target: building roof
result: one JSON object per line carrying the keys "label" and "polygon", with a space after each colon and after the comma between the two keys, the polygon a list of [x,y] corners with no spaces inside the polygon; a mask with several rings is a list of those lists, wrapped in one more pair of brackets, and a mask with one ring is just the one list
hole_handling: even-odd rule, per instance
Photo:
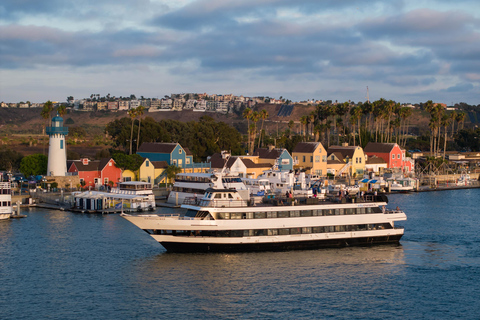
{"label": "building roof", "polygon": [[298,142],[293,151],[293,152],[300,153],[313,153],[316,149],[320,143],[318,142],[300,142],[299,144]]}
{"label": "building roof", "polygon": [[138,152],[159,153],[170,154],[175,148],[178,144],[178,143],[148,142],[144,143],[142,143],[142,144],[137,151]]}
{"label": "building roof", "polygon": [[342,159],[347,157],[351,159],[353,157],[354,153],[358,147],[359,146],[330,146],[327,151],[327,154],[335,153],[335,154],[339,153],[342,155]]}
{"label": "building roof", "polygon": [[331,159],[331,155],[334,155],[336,159],[337,160],[342,162],[342,163],[344,162],[344,158],[342,154],[343,153],[337,152],[331,152],[333,153],[328,153],[327,158],[327,163],[329,158],[330,159]]}
{"label": "building roof", "polygon": [[380,143],[368,142],[364,149],[364,152],[375,153],[390,153],[394,147],[395,147],[396,143]]}
{"label": "building roof", "polygon": [[151,162],[154,167],[154,168],[158,169],[162,168],[166,168],[168,167],[168,163],[165,161],[151,161]]}
{"label": "building roof", "polygon": [[189,149],[185,147],[186,148],[183,148],[186,154],[186,155],[191,156],[193,156],[193,154]]}
{"label": "building roof", "polygon": [[100,160],[88,160],[88,163],[83,161],[83,159],[79,160],[75,160],[71,161],[68,167],[68,169],[74,164],[79,172],[82,171],[101,171],[108,163],[112,158],[104,158]]}
{"label": "building roof", "polygon": [[247,168],[270,168],[272,167],[270,164],[266,163],[254,163],[252,160],[248,159],[241,159]]}
{"label": "building roof", "polygon": [[368,157],[367,162],[366,160],[366,164],[387,164],[385,160],[374,155],[375,156]]}
{"label": "building roof", "polygon": [[235,158],[237,157],[229,157],[228,160],[224,159],[220,153],[214,153],[207,162],[211,162],[210,163],[211,168],[223,168],[227,162],[227,167],[231,167],[231,165],[235,162],[230,159]]}
{"label": "building roof", "polygon": [[270,150],[266,148],[259,148],[254,152],[254,156],[259,156],[259,158],[270,159],[278,159],[284,149],[276,148],[274,148]]}

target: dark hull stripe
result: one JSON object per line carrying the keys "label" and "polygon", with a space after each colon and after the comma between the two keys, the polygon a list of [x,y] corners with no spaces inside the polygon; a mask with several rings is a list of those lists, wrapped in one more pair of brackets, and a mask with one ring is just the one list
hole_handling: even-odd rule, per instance
{"label": "dark hull stripe", "polygon": [[170,252],[243,252],[266,251],[306,250],[324,248],[329,248],[353,246],[365,246],[381,244],[398,244],[402,235],[395,235],[393,236],[367,237],[359,238],[337,239],[286,242],[235,244],[201,243],[159,242]]}

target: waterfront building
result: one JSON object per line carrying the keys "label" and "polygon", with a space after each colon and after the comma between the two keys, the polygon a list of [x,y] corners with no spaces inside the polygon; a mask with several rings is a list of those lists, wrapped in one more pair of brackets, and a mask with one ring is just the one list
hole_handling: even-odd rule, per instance
{"label": "waterfront building", "polygon": [[330,146],[327,151],[328,155],[334,154],[338,160],[343,161],[344,165],[338,172],[337,170],[337,175],[349,175],[353,177],[362,177],[365,169],[365,160],[366,158],[363,149],[359,146],[353,146],[343,145],[341,146]]}
{"label": "waterfront building", "polygon": [[266,170],[272,169],[272,165],[269,163],[256,163],[252,161],[251,157],[233,156],[233,158],[227,151],[222,151],[222,153],[215,153],[207,160],[210,164],[212,171],[221,172],[225,167],[231,175],[237,175],[240,177],[255,179],[260,175]]}
{"label": "waterfront building", "polygon": [[63,126],[63,118],[58,115],[51,120],[51,127],[46,127],[46,132],[49,136],[49,151],[48,155],[47,176],[65,176],[67,171],[66,143],[65,137],[68,133],[68,128]]}
{"label": "waterfront building", "polygon": [[327,152],[323,146],[320,142],[299,142],[295,147],[292,154],[294,161],[294,168],[304,170],[306,174],[314,174],[320,176],[326,176],[327,170]]}
{"label": "waterfront building", "polygon": [[275,169],[282,171],[288,171],[293,170],[293,158],[287,150],[283,148],[274,148],[273,146],[268,148],[261,148],[257,149],[254,153],[254,157],[259,157],[255,160],[251,159],[255,163],[267,163],[271,165],[276,167]]}
{"label": "waterfront building", "polygon": [[137,153],[144,158],[148,158],[152,161],[165,161],[169,165],[174,165],[180,168],[185,172],[204,172],[210,169],[210,165],[207,163],[194,163],[192,153],[187,148],[183,148],[179,143],[168,143],[151,142],[147,143],[143,143],[138,150]]}
{"label": "waterfront building", "polygon": [[122,175],[122,170],[117,167],[113,158],[106,158],[99,160],[89,160],[87,157],[82,159],[69,162],[68,171],[71,174],[78,175],[81,185],[84,181],[84,188],[98,188],[101,186],[116,186],[119,181],[121,181]]}
{"label": "waterfront building", "polygon": [[365,147],[364,151],[367,156],[372,156],[374,155],[385,160],[387,164],[387,168],[393,169],[396,168],[402,169],[403,167],[404,152],[403,152],[398,144],[394,143],[377,143],[369,142]]}

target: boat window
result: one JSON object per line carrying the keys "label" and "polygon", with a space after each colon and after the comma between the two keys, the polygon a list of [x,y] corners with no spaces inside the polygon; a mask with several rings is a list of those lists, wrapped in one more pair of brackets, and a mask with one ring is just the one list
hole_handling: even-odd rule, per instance
{"label": "boat window", "polygon": [[280,218],[284,218],[289,217],[289,212],[287,211],[278,211],[277,215],[279,219]]}
{"label": "boat window", "polygon": [[300,214],[302,217],[311,216],[312,216],[312,210],[302,210],[301,212],[300,210]]}
{"label": "boat window", "polygon": [[195,217],[197,214],[198,210],[196,210],[188,209],[186,213],[185,214],[186,217]]}
{"label": "boat window", "polygon": [[355,209],[353,208],[345,208],[344,211],[345,211],[344,214],[349,215],[355,214]]}
{"label": "boat window", "polygon": [[267,212],[267,218],[277,218],[277,212],[275,211],[271,212]]}
{"label": "boat window", "polygon": [[359,214],[365,214],[365,208],[361,207],[359,208],[357,208],[356,213]]}
{"label": "boat window", "polygon": [[290,233],[290,229],[278,229],[278,234],[281,235],[289,235]]}
{"label": "boat window", "polygon": [[233,199],[233,195],[230,193],[229,192],[228,197],[229,199]]}
{"label": "boat window", "polygon": [[312,228],[310,227],[305,227],[303,228],[302,229],[302,234],[311,234],[312,232]]}
{"label": "boat window", "polygon": [[382,209],[379,207],[375,207],[371,208],[373,213],[382,213]]}
{"label": "boat window", "polygon": [[301,234],[301,228],[291,228],[290,230],[290,234]]}
{"label": "boat window", "polygon": [[254,214],[254,218],[257,219],[265,219],[266,217],[266,212],[255,212]]}
{"label": "boat window", "polygon": [[268,229],[268,234],[269,236],[278,235],[278,229]]}
{"label": "boat window", "polygon": [[254,216],[253,212],[247,212],[246,215],[246,219],[253,219],[254,217]]}
{"label": "boat window", "polygon": [[300,211],[291,211],[290,213],[290,217],[299,217],[300,215]]}
{"label": "boat window", "polygon": [[218,193],[214,195],[215,200],[216,199],[220,199],[221,197],[221,195],[222,194]]}

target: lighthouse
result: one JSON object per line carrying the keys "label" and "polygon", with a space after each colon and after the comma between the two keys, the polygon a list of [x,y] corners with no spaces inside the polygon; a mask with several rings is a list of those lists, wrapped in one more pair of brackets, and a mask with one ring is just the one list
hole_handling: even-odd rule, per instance
{"label": "lighthouse", "polygon": [[49,136],[49,150],[48,157],[47,176],[65,176],[67,171],[67,165],[65,136],[68,134],[68,128],[63,126],[63,118],[58,115],[52,119],[51,126],[46,128],[46,132]]}

